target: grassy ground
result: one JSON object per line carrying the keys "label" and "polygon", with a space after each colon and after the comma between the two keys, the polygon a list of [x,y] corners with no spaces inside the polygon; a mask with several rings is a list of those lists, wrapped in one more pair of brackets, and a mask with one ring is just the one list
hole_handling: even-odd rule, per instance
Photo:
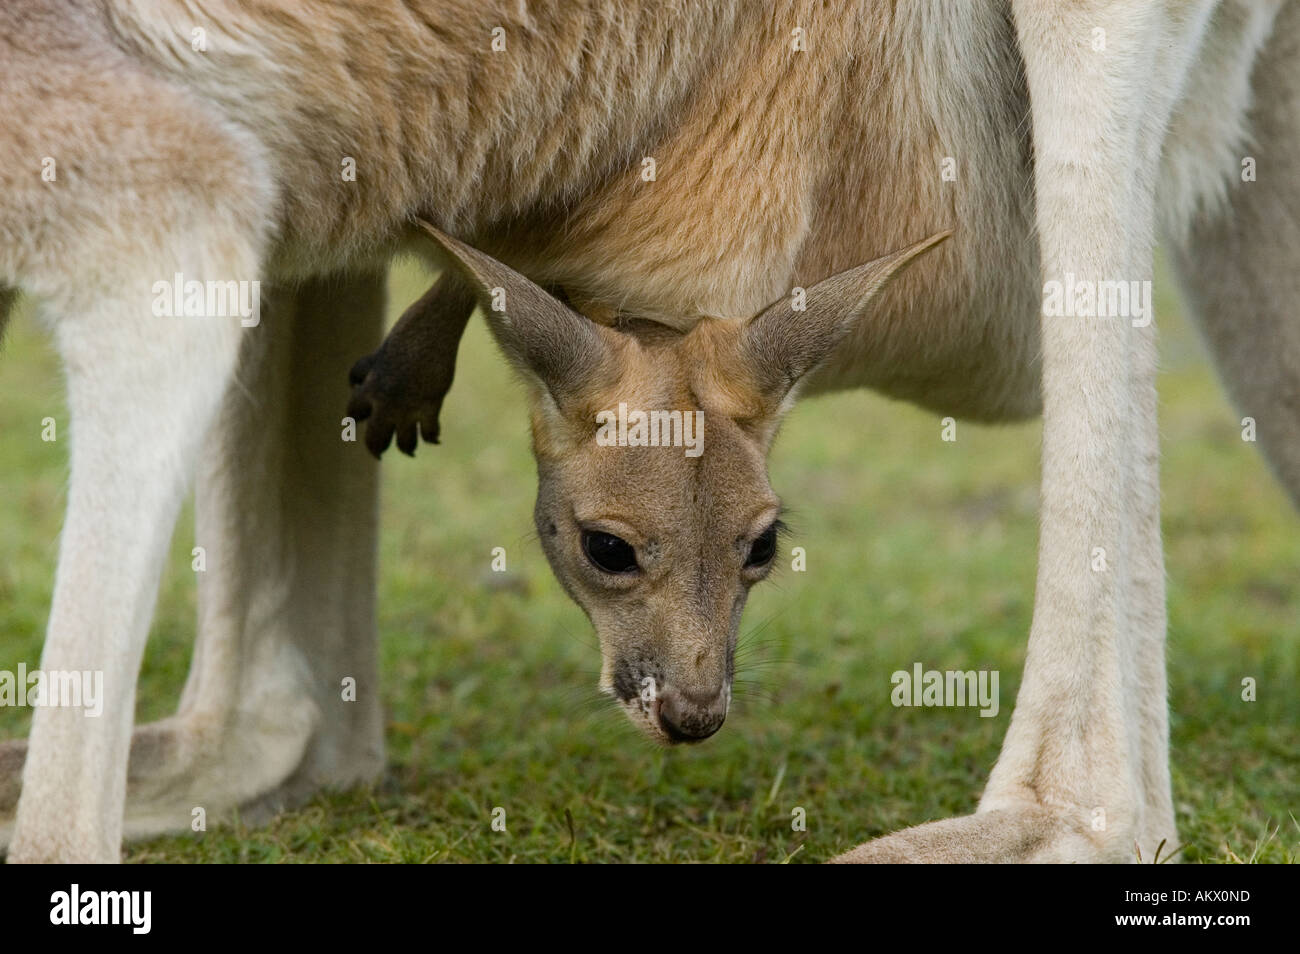
{"label": "grassy ground", "polygon": [[[961,425],[957,443],[942,443],[937,417],[860,392],[807,402],[795,410],[772,457],[773,485],[794,511],[789,545],[807,548],[807,572],[784,571],[753,593],[745,621],[744,688],[721,734],[701,747],[657,751],[596,699],[597,654],[587,622],[556,585],[531,534],[532,471],[521,396],[475,320],[443,419],[443,443],[410,461],[391,453],[385,461],[380,620],[390,773],[374,790],[326,795],[264,827],[228,826],[132,846],[133,861],[819,861],[870,837],[910,824],[972,810],[1006,728],[1020,677],[1033,589],[1039,425],[991,429]],[[1300,522],[1240,431],[1175,303],[1163,301],[1164,528],[1170,579],[1170,671],[1175,799],[1186,861],[1300,860],[1300,693]],[[42,417],[64,419],[56,364],[30,319],[18,318],[0,367],[0,605],[0,669],[38,661],[65,487],[64,444],[38,440]],[[139,719],[159,718],[173,709],[188,665],[194,606],[189,514],[176,536],[141,680]],[[890,674],[918,662],[927,668],[1001,670],[1001,711],[982,719],[974,709],[906,709],[890,705]],[[393,282],[395,309],[410,301],[425,282],[415,271],[398,271]],[[26,732],[25,712],[0,709],[0,738]],[[487,571],[494,546],[507,547],[512,586]],[[1258,701],[1240,699],[1245,676],[1257,680]],[[490,827],[495,807],[506,809],[506,833]],[[796,807],[806,811],[806,833],[791,830]]]}

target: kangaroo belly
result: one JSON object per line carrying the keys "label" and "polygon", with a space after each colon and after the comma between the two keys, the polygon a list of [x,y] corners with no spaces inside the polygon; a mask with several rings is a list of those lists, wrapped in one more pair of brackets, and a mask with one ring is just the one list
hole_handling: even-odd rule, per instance
{"label": "kangaroo belly", "polygon": [[[286,0],[253,7],[219,0],[203,56],[176,44],[193,33],[186,0],[156,0],[148,5],[104,8],[118,41],[258,137],[276,177],[280,227],[274,266],[282,275],[328,270],[389,254],[413,215],[422,214],[540,282],[561,285],[579,297],[685,330],[702,317],[746,318],[789,292],[947,228],[955,237],[903,275],[812,381],[811,391],[863,386],[960,416],[998,420],[1034,414],[1039,409],[1038,318],[1040,296],[1028,100],[1009,5],[1003,2],[847,0],[722,0],[654,6],[625,0],[560,0],[520,5],[511,0],[336,3],[309,14]],[[1239,104],[1197,112],[1196,133],[1219,141],[1229,159]],[[1203,114],[1227,116],[1223,130],[1206,130]],[[1208,178],[1184,170],[1181,178],[1204,192]]]}
{"label": "kangaroo belly", "polygon": [[254,7],[218,1],[221,12],[196,36],[183,0],[159,0],[145,7],[109,7],[118,40],[259,137],[276,177],[280,211],[272,274],[302,275],[376,260],[391,252],[412,214],[422,214],[536,279],[682,329],[703,316],[748,317],[783,294],[942,229],[955,228],[955,239],[904,276],[813,384],[816,389],[864,386],[975,417],[1030,413],[1036,408],[1034,283],[1036,276],[1024,98],[1013,31],[1001,3],[775,0],[761,7],[739,0],[654,7],[622,0],[576,0],[520,6],[503,0],[468,6],[449,0],[332,5],[309,15],[288,2]]}
{"label": "kangaroo belly", "polygon": [[812,391],[864,386],[964,417],[1002,420],[1038,412],[1038,256],[1034,230],[1028,103],[1013,28],[1001,4],[863,3],[852,18],[807,7],[802,37],[768,32],[736,55],[745,64],[721,91],[681,115],[671,134],[648,146],[642,165],[591,193],[571,212],[555,241],[498,248],[526,263],[530,272],[683,330],[702,316],[746,318],[783,295],[947,228],[955,237],[902,275],[811,384]]}
{"label": "kangaroo belly", "polygon": [[814,204],[818,213],[794,271],[800,286],[950,227],[954,238],[923,258],[884,291],[878,304],[810,383],[812,392],[863,386],[958,417],[995,420],[1036,415],[1040,408],[1038,357],[1041,284],[1034,214],[1029,104],[1013,28],[996,4],[945,5],[946,28],[940,37],[929,21],[896,19],[880,60],[850,78],[847,99],[859,107],[844,112],[837,135],[842,145]]}

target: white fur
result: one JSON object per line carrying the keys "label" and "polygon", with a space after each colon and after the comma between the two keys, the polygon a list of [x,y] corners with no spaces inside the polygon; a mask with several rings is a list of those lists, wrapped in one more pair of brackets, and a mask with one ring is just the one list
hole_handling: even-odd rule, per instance
{"label": "white fur", "polygon": [[[353,447],[321,438],[300,456],[293,435],[336,428],[346,365],[373,342],[383,299],[372,265],[393,234],[356,235],[316,270],[368,263],[364,275],[270,289],[270,320],[253,336],[233,322],[149,321],[146,289],[160,275],[283,278],[268,262],[290,262],[296,276],[313,255],[277,242],[275,209],[298,158],[279,138],[293,111],[294,84],[225,70],[194,77],[194,99],[136,78],[142,128],[129,156],[148,159],[151,127],[194,122],[189,137],[218,157],[210,183],[151,182],[146,205],[103,169],[86,168],[84,189],[52,190],[0,217],[0,320],[11,299],[3,285],[22,287],[50,321],[67,370],[73,430],[68,508],[42,667],[103,670],[107,697],[102,720],[60,710],[38,710],[28,742],[0,745],[0,804],[25,763],[16,816],[0,822],[11,860],[117,860],[121,836],[187,827],[194,806],[217,816],[235,806],[279,806],[321,785],[372,779],[382,765],[373,611],[375,469]],[[1044,434],[1040,562],[1025,676],[1008,737],[975,816],[924,825],[862,846],[845,860],[1130,860],[1176,842],[1169,786],[1164,668],[1164,576],[1159,535],[1154,329],[1119,319],[1042,318],[1041,329]],[[1012,6],[1029,89],[1036,168],[1032,187],[1042,278],[1149,279],[1158,226],[1191,253],[1213,256],[1230,278],[1250,286],[1231,240],[1201,235],[1197,222],[1233,203],[1230,186],[1248,130],[1252,66],[1270,36],[1279,3],[1238,0],[1015,0]],[[135,681],[172,521],[197,462],[199,536],[212,564],[200,587],[199,643],[179,713],[165,722],[132,730]],[[968,57],[972,88],[1010,86],[1014,77],[988,75],[982,44],[957,29],[938,4],[911,10],[921,50],[908,60],[922,85],[917,121],[954,112],[928,56]],[[1006,391],[989,405],[1023,412],[1034,404],[1023,315],[1008,303],[1027,300],[1023,281],[1012,293],[988,295],[995,336],[972,324],[958,347],[1002,348],[1006,364],[980,392]],[[932,370],[933,342],[877,350],[867,329],[853,358],[904,383]],[[1278,359],[1262,392],[1237,367],[1259,359],[1246,344],[1219,348],[1236,392],[1267,407],[1296,380]],[[720,271],[699,281],[713,296],[761,299],[785,277],[746,265],[739,283]],[[188,9],[161,1],[128,14],[153,56],[172,57],[165,20]],[[1278,411],[1272,424],[1274,465],[1287,481],[1300,481],[1293,419]],[[85,77],[68,66],[70,103],[120,76],[90,56]],[[1278,299],[1259,302],[1261,330],[1300,354]],[[1223,339],[1227,308],[1202,288],[1210,336]],[[1010,200],[989,214],[1015,237],[1019,214]],[[928,388],[950,399],[964,386],[950,370]],[[346,676],[358,680],[358,703],[340,704],[338,686]],[[776,245],[788,270],[799,242],[792,233]],[[94,100],[68,129],[96,128]],[[803,233],[805,210],[775,209]],[[977,142],[984,116],[958,116]],[[991,247],[1013,258],[1016,243],[996,234]],[[1106,30],[1106,53],[1088,48],[1095,28]],[[1095,547],[1106,550],[1108,571],[1089,568]],[[976,168],[975,181],[996,180],[996,169]]]}

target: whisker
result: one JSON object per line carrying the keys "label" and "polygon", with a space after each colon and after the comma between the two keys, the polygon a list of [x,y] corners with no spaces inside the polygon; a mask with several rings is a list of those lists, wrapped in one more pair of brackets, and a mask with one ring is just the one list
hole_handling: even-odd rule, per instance
{"label": "whisker", "polygon": [[753,641],[742,647],[737,647],[736,658],[768,658],[779,656],[788,658],[790,654],[790,648],[787,640],[778,635],[773,635],[761,640]]}
{"label": "whisker", "polygon": [[585,647],[600,653],[601,649],[598,639],[593,639],[585,638],[575,633],[561,622],[558,627],[567,635]]}

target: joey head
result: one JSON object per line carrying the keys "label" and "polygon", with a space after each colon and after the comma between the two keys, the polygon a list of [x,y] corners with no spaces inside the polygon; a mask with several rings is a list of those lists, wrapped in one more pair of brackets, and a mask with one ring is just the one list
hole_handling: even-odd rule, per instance
{"label": "joey head", "polygon": [[[496,342],[527,385],[538,486],[534,520],[546,556],[561,585],[588,615],[599,637],[602,655],[601,689],[615,696],[633,722],[662,743],[696,742],[716,733],[728,712],[739,621],[749,589],[768,575],[776,555],[781,502],[769,484],[765,463],[776,431],[802,380],[867,312],[876,293],[911,261],[946,238],[947,231],[809,287],[800,310],[786,297],[746,320],[702,318],[685,334],[648,321],[624,320],[612,328],[594,322],[513,269],[426,225],[453,268],[398,324],[361,376],[354,404],[382,395],[381,439],[367,444],[380,451],[396,428],[401,449],[413,450],[417,421],[427,438],[436,435],[436,417],[461,331],[473,300],[480,304]],[[421,307],[435,313],[421,320]]]}

